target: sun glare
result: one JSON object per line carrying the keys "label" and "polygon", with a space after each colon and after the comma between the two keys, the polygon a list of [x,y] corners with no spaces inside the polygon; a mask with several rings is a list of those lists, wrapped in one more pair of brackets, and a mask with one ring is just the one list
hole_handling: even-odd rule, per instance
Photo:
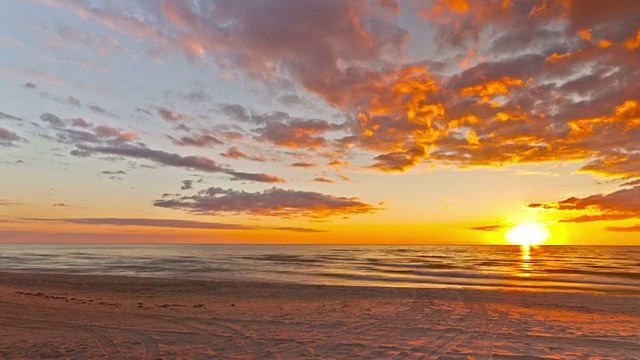
{"label": "sun glare", "polygon": [[542,224],[524,224],[513,227],[505,233],[505,239],[510,243],[518,245],[539,245],[545,242],[550,237],[550,233],[546,226]]}

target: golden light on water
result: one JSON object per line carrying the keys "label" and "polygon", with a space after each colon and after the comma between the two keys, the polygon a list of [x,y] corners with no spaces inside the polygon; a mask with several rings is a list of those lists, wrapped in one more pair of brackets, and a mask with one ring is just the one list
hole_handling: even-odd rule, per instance
{"label": "golden light on water", "polygon": [[524,224],[513,227],[505,233],[505,238],[509,243],[517,245],[539,245],[545,242],[550,236],[550,232],[544,224]]}
{"label": "golden light on water", "polygon": [[517,276],[523,277],[527,277],[531,276],[532,269],[531,254],[531,245],[521,245],[521,255],[520,270]]}

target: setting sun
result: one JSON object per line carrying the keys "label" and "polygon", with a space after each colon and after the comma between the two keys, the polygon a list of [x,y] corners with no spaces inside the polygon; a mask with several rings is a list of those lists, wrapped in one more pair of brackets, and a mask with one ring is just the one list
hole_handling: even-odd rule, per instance
{"label": "setting sun", "polygon": [[550,233],[546,226],[542,224],[524,224],[513,227],[505,233],[505,239],[512,244],[521,245],[538,245],[543,243],[550,237]]}

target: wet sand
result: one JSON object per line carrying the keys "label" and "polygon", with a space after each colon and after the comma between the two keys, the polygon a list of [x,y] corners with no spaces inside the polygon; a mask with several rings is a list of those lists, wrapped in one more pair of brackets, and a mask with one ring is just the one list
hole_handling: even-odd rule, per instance
{"label": "wet sand", "polygon": [[86,276],[0,273],[0,358],[95,359],[233,359],[366,358],[431,359],[640,359],[640,296],[457,289],[423,289],[326,286],[238,282],[205,281],[107,276]]}

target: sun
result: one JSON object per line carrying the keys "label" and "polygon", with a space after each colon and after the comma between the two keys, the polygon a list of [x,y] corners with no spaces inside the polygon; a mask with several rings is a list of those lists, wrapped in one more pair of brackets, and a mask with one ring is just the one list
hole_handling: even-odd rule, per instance
{"label": "sun", "polygon": [[505,239],[512,244],[521,245],[539,245],[545,242],[550,236],[550,232],[544,224],[522,224],[509,229],[505,234]]}

